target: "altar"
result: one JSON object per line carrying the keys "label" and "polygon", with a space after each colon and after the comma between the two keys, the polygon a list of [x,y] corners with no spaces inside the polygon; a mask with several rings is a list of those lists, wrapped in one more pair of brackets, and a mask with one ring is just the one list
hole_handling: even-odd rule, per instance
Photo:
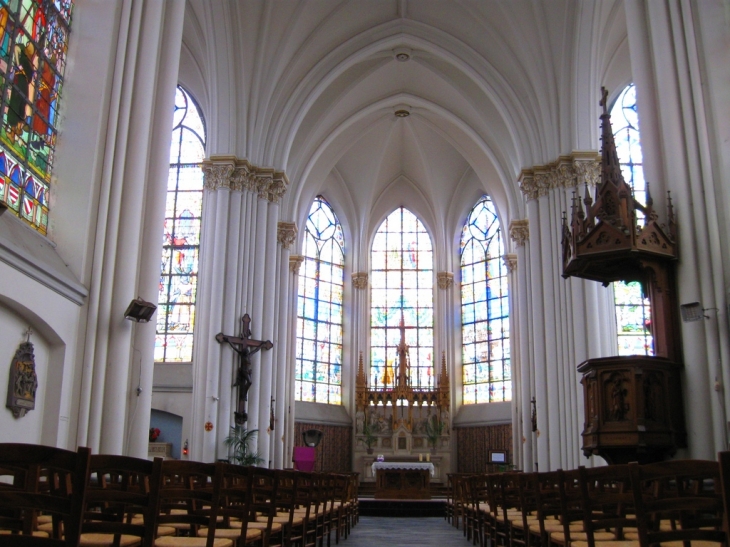
{"label": "altar", "polygon": [[434,467],[433,463],[399,462],[373,462],[372,471],[376,479],[375,499],[431,499],[430,486],[430,477],[434,475]]}

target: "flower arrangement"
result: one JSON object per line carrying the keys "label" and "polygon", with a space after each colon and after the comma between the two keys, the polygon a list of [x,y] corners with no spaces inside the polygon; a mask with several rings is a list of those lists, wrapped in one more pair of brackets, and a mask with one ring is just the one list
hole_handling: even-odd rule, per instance
{"label": "flower arrangement", "polygon": [[149,433],[149,441],[151,442],[155,442],[158,438],[160,436],[161,432],[159,428],[150,428]]}

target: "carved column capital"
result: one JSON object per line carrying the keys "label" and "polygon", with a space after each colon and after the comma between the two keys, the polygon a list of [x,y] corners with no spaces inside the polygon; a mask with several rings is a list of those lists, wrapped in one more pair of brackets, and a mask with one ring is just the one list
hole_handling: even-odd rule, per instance
{"label": "carved column capital", "polygon": [[288,250],[295,241],[298,231],[296,223],[290,222],[278,222],[277,231],[277,241],[281,244],[283,248]]}
{"label": "carved column capital", "polygon": [[304,261],[305,257],[301,255],[290,255],[289,260],[289,267],[291,272],[298,274],[301,265]]}
{"label": "carved column capital", "polygon": [[368,272],[356,272],[352,274],[352,279],[353,287],[357,289],[366,289],[368,286]]}
{"label": "carved column capital", "polygon": [[221,161],[207,160],[203,162],[202,168],[204,175],[204,189],[214,191],[220,188],[231,188],[231,175],[235,169],[232,159],[225,159]]}
{"label": "carved column capital", "polygon": [[452,287],[454,282],[454,274],[450,272],[437,272],[437,284],[440,289],[448,289]]}
{"label": "carved column capital", "polygon": [[229,188],[235,191],[241,191],[248,190],[257,193],[259,197],[273,203],[278,203],[286,192],[289,182],[286,173],[269,168],[262,168],[254,166],[247,159],[239,159],[234,156],[212,156],[203,162],[203,170],[205,174],[204,187],[210,190],[216,190],[220,188]]}
{"label": "carved column capital", "polygon": [[502,258],[507,269],[510,274],[517,270],[518,258],[516,254],[505,254]]}
{"label": "carved column capital", "polygon": [[584,183],[591,185],[597,185],[600,179],[600,155],[593,151],[574,151],[569,155],[561,156],[555,161],[546,165],[541,165],[523,169],[518,180],[522,191],[528,201],[548,194],[551,189],[558,188],[572,188]]}
{"label": "carved column capital", "polygon": [[515,220],[511,221],[509,227],[509,231],[511,239],[515,242],[517,246],[524,246],[525,242],[529,239],[529,219],[524,219],[522,220]]}

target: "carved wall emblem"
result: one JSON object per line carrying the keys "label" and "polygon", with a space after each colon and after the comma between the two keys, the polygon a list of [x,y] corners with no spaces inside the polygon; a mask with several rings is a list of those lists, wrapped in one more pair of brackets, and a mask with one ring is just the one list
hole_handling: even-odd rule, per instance
{"label": "carved wall emblem", "polygon": [[11,364],[9,378],[6,407],[10,409],[16,418],[21,418],[30,410],[34,410],[38,382],[35,369],[34,348],[29,339],[32,332],[30,328],[26,334],[27,338],[25,342],[21,343],[15,354]]}

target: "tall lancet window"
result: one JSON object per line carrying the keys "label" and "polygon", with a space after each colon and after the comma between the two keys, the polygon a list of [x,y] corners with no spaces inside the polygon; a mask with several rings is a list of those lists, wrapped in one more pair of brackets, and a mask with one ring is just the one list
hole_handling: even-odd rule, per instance
{"label": "tall lancet window", "polygon": [[[621,166],[624,179],[633,189],[636,200],[646,205],[646,186],[643,170],[635,87],[631,84],[622,91],[610,112],[618,156]],[[618,355],[653,355],[653,340],[650,330],[651,313],[649,300],[643,296],[640,282],[618,282],[613,284],[614,291],[618,338]]]}
{"label": "tall lancet window", "polygon": [[155,343],[155,362],[191,362],[193,351],[193,332],[195,321],[195,314],[203,191],[203,174],[201,166],[205,152],[205,131],[204,122],[198,107],[186,91],[178,86],[176,92],[170,156],[170,166],[167,185],[168,189],[163,235],[163,250],[158,300],[158,319]]}
{"label": "tall lancet window", "polygon": [[2,0],[0,4],[0,92],[1,117],[0,126],[0,202],[42,234],[47,234],[51,175],[56,143],[59,105],[66,61],[72,0]]}
{"label": "tall lancet window", "polygon": [[414,389],[433,387],[433,254],[431,238],[420,220],[407,209],[400,207],[386,218],[377,231],[371,248],[371,353],[370,386],[393,387],[398,373],[398,347],[401,337],[400,325],[403,320],[406,343],[409,347],[409,367],[408,380]]}
{"label": "tall lancet window", "polygon": [[463,404],[510,401],[512,397],[509,333],[509,315],[507,270],[503,260],[504,248],[500,224],[493,204],[489,196],[483,196],[471,211],[463,227],[461,241],[461,293],[462,327]]}
{"label": "tall lancet window", "polygon": [[299,276],[295,387],[295,400],[341,405],[343,291],[344,281],[344,241],[342,228],[332,208],[322,196],[317,196],[310,210],[305,229],[303,247],[304,261]]}

